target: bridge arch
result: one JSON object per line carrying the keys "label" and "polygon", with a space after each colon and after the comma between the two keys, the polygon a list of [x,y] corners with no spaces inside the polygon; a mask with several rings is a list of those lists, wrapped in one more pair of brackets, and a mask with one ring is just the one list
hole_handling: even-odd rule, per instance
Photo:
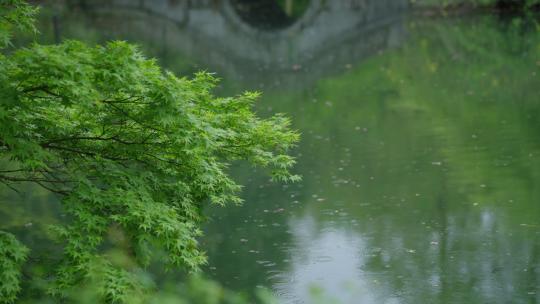
{"label": "bridge arch", "polygon": [[[307,0],[308,4],[304,7],[299,15],[289,18],[275,0],[227,0],[223,2],[223,17],[236,27],[246,33],[267,36],[289,36],[292,32],[297,32],[306,27],[317,15],[323,8],[324,4],[324,0]],[[264,13],[271,14],[265,18]],[[255,3],[264,3],[259,6]],[[272,20],[270,18],[277,18]]]}

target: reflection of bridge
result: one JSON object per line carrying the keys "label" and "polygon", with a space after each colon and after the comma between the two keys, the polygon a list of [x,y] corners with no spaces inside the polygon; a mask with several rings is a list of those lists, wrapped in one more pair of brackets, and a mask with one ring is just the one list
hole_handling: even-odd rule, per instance
{"label": "reflection of bridge", "polygon": [[[93,18],[101,25],[112,31],[113,37],[131,38],[160,45],[170,54],[177,51],[203,63],[209,69],[222,71],[230,77],[247,78],[263,83],[279,81],[297,82],[300,70],[305,71],[305,77],[310,78],[345,66],[384,48],[399,44],[403,36],[403,28],[399,17],[406,7],[407,0],[311,0],[302,16],[292,23],[274,30],[266,30],[246,21],[235,0],[102,0],[100,1],[84,1],[87,11],[100,18]],[[265,74],[264,79],[260,79],[260,74]],[[255,11],[250,14],[264,13]]]}

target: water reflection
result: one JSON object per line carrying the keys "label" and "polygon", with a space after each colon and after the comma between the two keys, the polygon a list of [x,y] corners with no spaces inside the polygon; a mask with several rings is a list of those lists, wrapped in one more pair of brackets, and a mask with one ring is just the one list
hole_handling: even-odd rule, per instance
{"label": "water reflection", "polygon": [[328,297],[350,303],[540,303],[540,137],[540,101],[538,97],[540,57],[540,28],[535,20],[515,19],[507,23],[486,15],[444,20],[403,19],[403,1],[311,1],[295,22],[263,30],[239,17],[230,1],[153,2],[149,1],[112,1],[101,5],[94,1],[65,14],[63,35],[97,41],[117,36],[139,42],[171,69],[184,74],[202,68],[218,72],[225,78],[221,92],[230,95],[242,89],[264,88],[264,98],[257,109],[263,115],[273,111],[288,113],[304,136],[299,149],[299,173],[305,177],[302,183],[293,185],[269,184],[266,174],[237,165],[233,174],[246,186],[244,207],[207,210],[212,219],[206,228],[207,236],[203,241],[210,258],[208,273],[231,289],[250,292],[261,286],[271,287],[284,303],[309,303],[312,285],[322,287]]}
{"label": "water reflection", "polygon": [[298,299],[310,299],[315,297],[309,290],[320,287],[325,295],[331,295],[332,300],[339,301],[343,303],[377,303],[374,293],[369,291],[371,287],[370,278],[364,274],[361,268],[365,263],[366,242],[353,231],[346,229],[337,229],[331,225],[320,229],[312,216],[305,214],[302,218],[292,218],[290,224],[293,236],[291,244],[295,244],[286,251],[291,257],[291,269],[287,272],[278,274],[272,277],[274,289],[282,302],[302,302]]}
{"label": "water reflection", "polygon": [[[247,206],[237,213],[220,209],[220,221],[208,226],[210,235],[246,216],[267,221],[282,220],[279,214],[270,219],[258,209],[269,204],[289,211],[287,226],[276,233],[285,241],[277,258],[268,260],[277,264],[273,269],[237,270],[232,273],[251,273],[250,281],[239,280],[231,286],[244,286],[261,276],[259,284],[272,285],[285,303],[310,303],[306,288],[313,283],[320,283],[332,296],[346,303],[357,303],[358,298],[367,303],[539,303],[539,280],[540,211],[538,186],[540,182],[540,142],[537,136],[539,101],[536,92],[540,35],[537,30],[527,31],[518,24],[509,27],[488,16],[471,19],[410,23],[411,38],[402,48],[374,56],[339,76],[318,79],[316,86],[293,92],[267,91],[263,105],[272,105],[272,110],[292,113],[297,127],[305,134],[301,145],[299,170],[304,176],[304,183],[283,189],[275,186],[265,187],[263,199],[258,191],[246,193]],[[243,223],[235,226],[244,237],[256,238],[268,229]],[[234,254],[225,258],[219,250],[210,259],[221,265],[225,259],[234,264],[245,257]],[[250,176],[250,188],[265,183],[246,168],[239,171],[238,176]],[[272,245],[262,244],[255,250],[272,252]],[[216,277],[222,279],[231,273],[216,271]],[[344,286],[352,286],[348,293],[343,291]]]}

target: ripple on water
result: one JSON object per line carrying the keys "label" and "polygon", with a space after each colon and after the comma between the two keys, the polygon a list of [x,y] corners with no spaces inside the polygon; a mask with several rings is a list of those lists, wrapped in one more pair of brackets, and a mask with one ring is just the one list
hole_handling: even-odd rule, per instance
{"label": "ripple on water", "polygon": [[316,262],[314,263],[326,263],[331,262],[335,259],[330,256],[324,255],[320,256],[317,256],[314,261]]}

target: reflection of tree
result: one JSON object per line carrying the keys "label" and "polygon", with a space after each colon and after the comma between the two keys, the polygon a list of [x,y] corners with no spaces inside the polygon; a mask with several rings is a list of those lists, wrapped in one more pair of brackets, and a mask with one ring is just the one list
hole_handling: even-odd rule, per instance
{"label": "reflection of tree", "polygon": [[448,279],[447,270],[449,266],[447,262],[448,260],[447,254],[448,248],[448,226],[447,221],[448,217],[447,210],[447,206],[446,191],[442,191],[439,198],[437,200],[437,208],[439,212],[439,223],[438,227],[439,243],[438,241],[439,249],[439,256],[438,260],[440,276],[440,286],[439,301],[443,302],[447,299],[449,294],[451,294],[451,291],[448,287]]}
{"label": "reflection of tree", "polygon": [[208,252],[209,264],[209,271],[217,280],[233,290],[249,292],[257,291],[257,286],[270,287],[269,274],[282,271],[282,266],[288,257],[283,245],[291,242],[290,232],[286,229],[288,216],[291,208],[290,202],[284,201],[293,192],[284,190],[281,186],[270,184],[267,177],[248,168],[249,167],[235,169],[235,175],[248,186],[244,190],[242,195],[246,200],[243,206],[228,208],[213,208],[206,212],[211,218],[205,229],[204,245]]}

